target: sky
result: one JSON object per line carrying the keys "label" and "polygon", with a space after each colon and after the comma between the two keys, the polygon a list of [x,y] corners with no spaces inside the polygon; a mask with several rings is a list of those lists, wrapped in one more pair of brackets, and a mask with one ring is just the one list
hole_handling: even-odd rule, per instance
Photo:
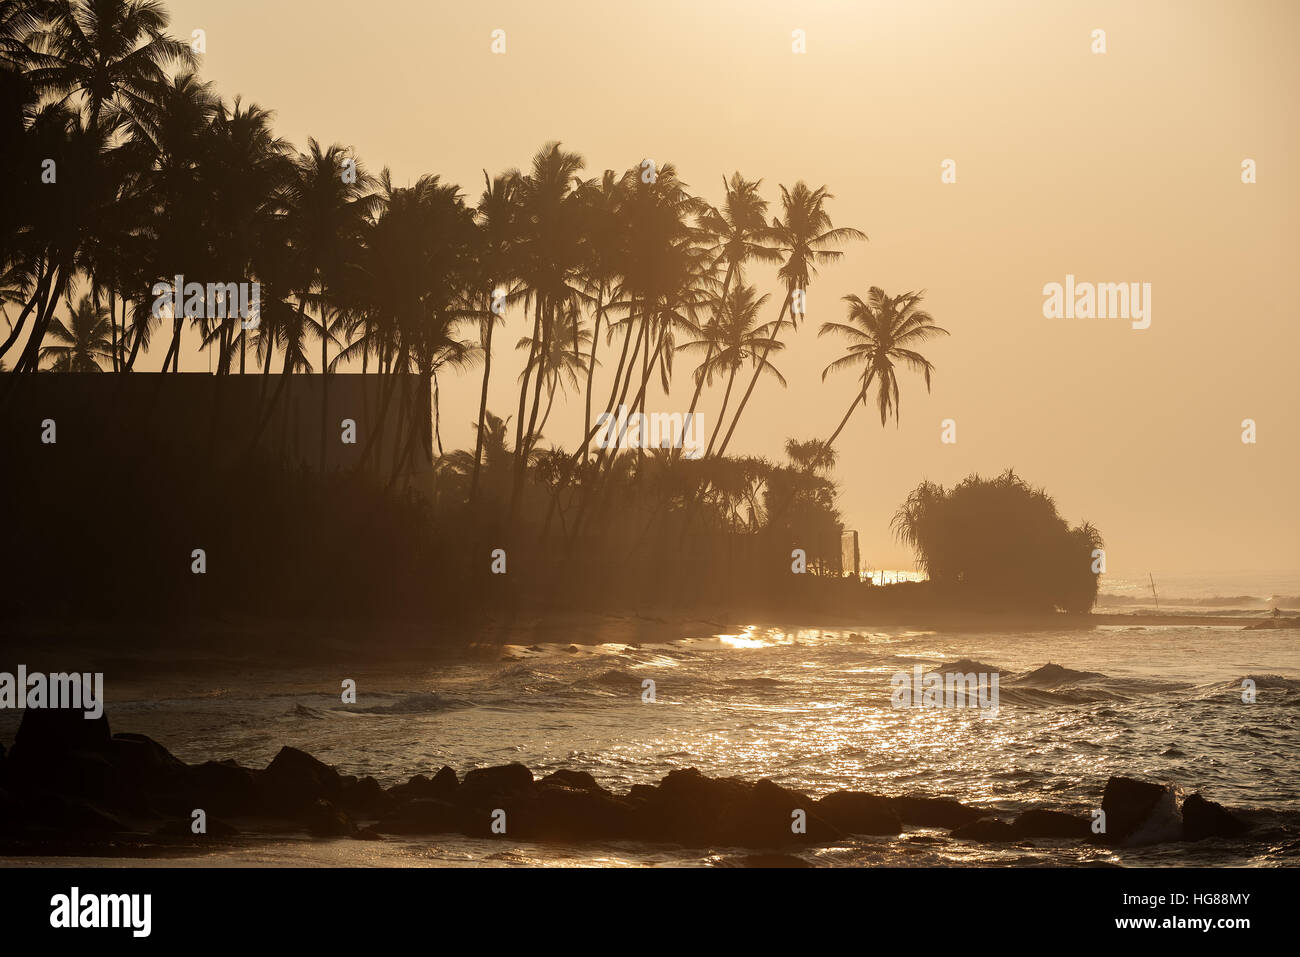
{"label": "sky", "polygon": [[[525,166],[541,144],[554,139],[587,158],[586,175],[670,161],[693,191],[720,203],[723,177],[740,170],[779,211],[779,184],[827,185],[833,222],[868,233],[808,288],[808,321],[775,360],[790,385],[761,381],[729,450],[781,459],[786,438],[828,437],[857,392],[852,373],[820,378],[840,343],[815,336],[819,323],[845,319],[844,294],[925,289],[925,308],[952,334],[925,347],[936,368],[931,393],[917,375],[900,372],[901,418],[882,429],[875,411],[859,409],[837,442],[841,510],[870,567],[910,567],[910,553],[889,534],[890,515],[923,478],[950,485],[971,473],[994,474],[1009,468],[1053,494],[1065,519],[1100,526],[1110,574],[1131,577],[1300,570],[1300,509],[1294,496],[1300,456],[1299,332],[1291,292],[1299,242],[1293,225],[1300,198],[1300,60],[1294,56],[1300,8],[1295,2],[1168,0],[1106,2],[666,0],[652,4],[579,0],[455,3],[438,0],[168,0],[174,36],[207,32],[201,73],[223,92],[276,111],[276,131],[302,148],[309,136],[350,146],[373,172],[387,166],[399,185],[436,172],[476,200],[487,172]],[[1121,319],[1045,318],[1044,286],[1076,280],[1151,284],[1149,328]],[[440,378],[444,444],[469,446],[481,380],[476,372]],[[514,415],[524,317],[514,312],[496,344],[489,409]],[[546,438],[572,449],[581,431],[581,396],[553,411]],[[693,385],[681,367],[670,396],[651,395],[649,411],[685,411]],[[712,430],[722,387],[703,396],[704,427]],[[761,289],[781,297],[771,273],[752,272]],[[490,51],[495,29],[505,30],[506,53]],[[1245,159],[1255,160],[1256,183],[1241,182]],[[804,30],[806,53],[792,51],[792,30]],[[1256,442],[1243,443],[1243,420],[1255,420]],[[955,421],[956,442],[942,442],[944,419]],[[944,160],[955,161],[956,182],[942,182]],[[1105,30],[1105,53],[1094,52],[1096,30]],[[208,361],[185,350],[190,370]]]}

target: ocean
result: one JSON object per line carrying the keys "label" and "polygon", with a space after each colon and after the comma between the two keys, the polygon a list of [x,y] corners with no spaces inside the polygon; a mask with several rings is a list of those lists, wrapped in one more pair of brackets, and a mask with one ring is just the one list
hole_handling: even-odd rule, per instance
{"label": "ocean", "polygon": [[[247,660],[206,659],[141,680],[107,673],[108,714],[114,730],[147,733],[187,762],[232,758],[247,766],[263,767],[284,744],[300,748],[352,775],[372,775],[386,786],[449,765],[461,774],[475,767],[522,761],[538,776],[559,768],[584,769],[613,791],[657,781],[673,769],[695,767],[709,775],[768,778],[816,797],[838,789],[948,797],[1004,813],[1042,806],[1085,814],[1098,807],[1108,775],[1121,774],[1174,784],[1272,824],[1273,838],[1254,842],[1216,840],[1116,850],[1047,840],[1023,845],[983,845],[950,840],[944,830],[911,827],[899,838],[858,838],[800,853],[814,863],[829,865],[1077,864],[1182,865],[1297,865],[1300,857],[1300,637],[1298,629],[1246,630],[1237,626],[1101,626],[1086,630],[1006,632],[780,627],[758,624],[712,633],[706,626],[664,641],[662,624],[645,631],[657,640],[620,639],[602,645],[508,644],[497,661],[411,656],[400,664],[354,668],[288,668]],[[738,860],[744,852],[726,848],[692,849],[622,843],[578,846],[510,843],[446,835],[367,842],[277,835],[168,861],[175,864],[503,865],[710,864]],[[997,713],[971,708],[895,708],[891,702],[891,676],[920,666],[999,674]],[[0,713],[0,740],[11,741],[19,715]],[[342,681],[356,680],[357,702],[342,703]],[[1242,701],[1245,678],[1255,683],[1255,701]]]}

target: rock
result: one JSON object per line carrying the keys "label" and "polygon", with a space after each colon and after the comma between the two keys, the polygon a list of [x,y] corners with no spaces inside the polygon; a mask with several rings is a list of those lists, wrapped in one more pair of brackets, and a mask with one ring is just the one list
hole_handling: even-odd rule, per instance
{"label": "rock", "polygon": [[1106,833],[1095,837],[1099,842],[1112,845],[1153,843],[1178,839],[1181,835],[1176,802],[1176,793],[1172,787],[1119,776],[1113,776],[1108,779],[1103,796],[1102,809],[1105,814]]}
{"label": "rock", "polygon": [[[694,846],[715,845],[754,847],[778,847],[798,843],[822,843],[842,837],[842,832],[816,813],[815,802],[807,796],[764,779],[754,784],[733,778],[711,779],[693,768],[671,772],[645,801],[636,807],[637,832],[646,839],[670,841]],[[802,811],[807,832],[797,834],[792,828],[796,811]]]}
{"label": "rock", "polygon": [[189,775],[191,783],[191,801],[195,808],[201,808],[210,814],[237,816],[255,814],[261,807],[261,797],[256,778],[256,773],[231,761],[209,761],[203,764],[189,766]]}
{"label": "rock", "polygon": [[1018,838],[1011,824],[995,818],[985,817],[960,826],[952,830],[950,835],[951,839],[972,841],[982,843],[1001,843],[1010,842]]}
{"label": "rock", "polygon": [[976,821],[985,816],[985,812],[969,807],[951,799],[910,796],[892,798],[893,808],[904,823],[919,826],[942,827],[950,830]]}
{"label": "rock", "polygon": [[431,796],[437,798],[452,798],[460,785],[455,771],[448,766],[443,766],[434,777],[431,782]]}
{"label": "rock", "polygon": [[671,771],[656,788],[632,788],[633,795],[641,801],[638,817],[638,825],[644,837],[650,840],[671,841],[698,846],[715,842],[724,825],[723,817],[730,814],[744,802],[752,785],[734,778],[708,778],[694,768]]}
{"label": "rock", "polygon": [[340,807],[325,799],[317,799],[306,805],[299,815],[299,818],[313,837],[345,837],[355,835],[357,828],[353,821]]}
{"label": "rock", "polygon": [[822,798],[816,805],[818,814],[837,828],[848,833],[871,835],[896,835],[902,832],[903,824],[890,799],[861,792],[837,791]]}
{"label": "rock", "polygon": [[1185,800],[1182,806],[1183,838],[1188,841],[1196,841],[1213,837],[1231,838],[1239,836],[1249,829],[1249,825],[1220,804],[1203,798],[1198,791]]}
{"label": "rock", "polygon": [[[36,765],[21,763],[22,773],[18,780],[31,792],[53,792],[99,802],[119,804],[128,803],[138,807],[140,803],[139,796],[126,793],[119,783],[117,772],[104,754],[85,751],[65,751],[56,757],[47,755]],[[135,801],[122,801],[125,798],[137,797]]]}
{"label": "rock", "polygon": [[1059,811],[1043,809],[1031,809],[1022,813],[1012,824],[1017,839],[1046,838],[1085,839],[1090,836],[1090,821],[1086,818]]}
{"label": "rock", "polygon": [[108,721],[103,715],[89,720],[82,711],[63,709],[25,709],[9,759],[20,764],[50,762],[71,751],[98,752],[107,750],[111,737]]}
{"label": "rock", "polygon": [[72,834],[79,835],[124,832],[130,830],[123,821],[94,803],[74,798],[64,798],[57,795],[43,795],[29,807],[32,822],[56,832],[61,839]]}
{"label": "rock", "polygon": [[[502,809],[506,811],[507,835],[517,838],[542,841],[574,841],[607,840],[627,837],[633,832],[635,824],[633,807],[626,801],[599,789],[589,790],[552,784],[539,787],[523,798],[504,800]],[[485,836],[491,835],[491,819],[479,813],[474,819],[474,831]]]}
{"label": "rock", "polygon": [[655,798],[657,790],[654,786],[637,784],[631,786],[627,795],[627,799],[634,805],[643,804]]}
{"label": "rock", "polygon": [[112,736],[108,744],[109,761],[118,769],[140,786],[150,788],[173,788],[185,783],[189,777],[189,768],[157,742],[142,734],[120,733]]}
{"label": "rock", "polygon": [[408,782],[390,787],[388,794],[399,802],[415,798],[434,798],[442,800],[449,800],[453,799],[460,785],[454,770],[444,765],[431,780],[423,774],[415,774]]}
{"label": "rock", "polygon": [[460,831],[466,822],[465,813],[457,806],[449,802],[431,798],[415,798],[404,803],[393,810],[375,825],[374,830],[382,833],[405,834],[428,834]]}
{"label": "rock", "polygon": [[506,765],[469,770],[456,795],[459,803],[477,807],[506,798],[523,794],[531,790],[534,785],[533,775],[527,767],[517,762]]}
{"label": "rock", "polygon": [[346,782],[341,793],[340,802],[343,807],[352,812],[361,812],[371,814],[381,814],[387,810],[392,800],[373,777],[367,776]]}
{"label": "rock", "polygon": [[586,791],[604,791],[591,774],[584,771],[562,769],[556,771],[542,779],[540,783],[544,785],[556,785]]}
{"label": "rock", "polygon": [[259,789],[267,807],[283,812],[294,813],[320,799],[335,803],[340,797],[344,785],[337,771],[303,751],[287,746],[282,748],[271,763],[258,778]]}

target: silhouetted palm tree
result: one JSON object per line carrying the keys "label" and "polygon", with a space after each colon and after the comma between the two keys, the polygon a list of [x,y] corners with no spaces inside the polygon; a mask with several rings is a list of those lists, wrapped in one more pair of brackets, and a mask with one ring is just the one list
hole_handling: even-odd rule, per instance
{"label": "silhouetted palm tree", "polygon": [[[778,271],[778,278],[784,286],[785,294],[780,313],[771,337],[774,342],[778,340],[786,314],[791,311],[796,289],[806,295],[819,265],[839,261],[844,252],[829,247],[855,240],[867,240],[867,235],[852,227],[834,227],[824,204],[833,197],[824,185],[813,191],[802,180],[789,190],[781,186],[783,218],[773,219],[772,230],[786,260]],[[723,455],[757,383],[761,367],[756,367],[718,452]],[[792,315],[792,326],[796,327],[802,316],[802,311]]]}
{"label": "silhouetted palm tree", "polygon": [[104,311],[94,305],[90,295],[82,297],[75,309],[69,301],[70,318],[67,325],[57,318],[52,320],[48,335],[57,345],[43,347],[40,352],[40,360],[52,359],[51,371],[83,373],[103,371],[98,360],[112,360],[112,344],[108,320]]}
{"label": "silhouetted palm tree", "polygon": [[490,178],[484,169],[485,188],[476,210],[478,228],[475,235],[473,282],[481,292],[480,342],[484,362],[476,434],[474,466],[470,482],[469,499],[476,499],[481,469],[491,367],[493,333],[497,324],[504,321],[505,306],[509,303],[510,286],[516,275],[514,252],[517,236],[518,204],[516,198],[517,176],[507,175]]}
{"label": "silhouetted palm tree", "polygon": [[678,348],[691,351],[705,350],[706,359],[695,371],[696,382],[711,381],[714,375],[725,373],[727,383],[717,421],[705,456],[711,452],[725,418],[734,380],[739,370],[748,362],[753,362],[774,376],[784,387],[785,379],[765,358],[772,350],[783,348],[783,344],[773,342],[770,337],[771,325],[758,325],[758,313],[771,296],[757,297],[754,286],[738,285],[715,310],[715,317],[699,330],[700,337]]}
{"label": "silhouetted palm tree", "polygon": [[823,382],[831,371],[861,367],[861,387],[837,428],[824,445],[829,450],[859,403],[865,404],[873,381],[877,387],[877,401],[882,427],[891,413],[898,416],[899,392],[894,363],[899,362],[922,374],[929,392],[933,364],[912,347],[949,332],[933,324],[933,316],[917,307],[925,292],[907,292],[891,298],[878,287],[872,286],[865,301],[853,294],[843,298],[849,304],[848,323],[827,322],[821,325],[819,336],[830,334],[842,335],[850,341],[849,351],[822,371]]}

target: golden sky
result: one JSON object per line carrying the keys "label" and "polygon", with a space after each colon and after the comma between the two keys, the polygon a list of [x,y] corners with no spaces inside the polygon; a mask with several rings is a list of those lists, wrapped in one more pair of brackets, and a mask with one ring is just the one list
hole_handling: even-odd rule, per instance
{"label": "golden sky", "polygon": [[[819,379],[839,343],[814,336],[819,322],[844,318],[843,294],[926,288],[928,309],[952,335],[927,347],[937,368],[931,395],[913,374],[901,375],[901,429],[860,409],[838,442],[843,511],[869,565],[898,567],[911,557],[889,537],[888,517],[922,477],[949,484],[972,472],[1016,471],[1052,492],[1069,521],[1092,520],[1105,534],[1112,575],[1300,569],[1298,350],[1300,331],[1290,292],[1298,250],[1300,63],[1294,55],[1300,6],[1287,0],[1065,2],[678,0],[654,3],[571,0],[466,3],[435,0],[168,0],[174,34],[208,33],[202,73],[222,91],[275,110],[277,132],[303,147],[307,137],[351,145],[374,172],[387,165],[399,184],[434,171],[477,199],[483,175],[526,164],[541,143],[555,138],[587,157],[587,175],[634,166],[646,157],[674,163],[691,188],[717,203],[724,174],[760,178],[775,208],[781,182],[830,186],[834,221],[870,235],[809,288],[808,323],[776,361],[791,384],[760,383],[731,449],[779,458],[785,437],[829,436],[856,390],[851,377]],[[1070,274],[1082,281],[1151,283],[1152,326],[1140,331],[1121,320],[1044,319],[1042,286]],[[468,445],[480,381],[475,373],[442,380],[444,443]],[[524,325],[518,317],[498,339],[490,409],[513,416],[522,359],[512,348]],[[580,431],[581,401],[557,406],[546,437],[572,449]],[[672,397],[652,397],[651,410],[684,411],[691,386],[682,362]],[[708,430],[721,398],[720,388],[701,403]],[[491,30],[506,30],[507,54],[490,53]],[[1241,421],[1257,421],[1258,444],[1241,443]],[[940,422],[957,421],[957,444],[942,445]],[[1258,183],[1241,183],[1243,159],[1256,160]],[[793,29],[806,31],[807,54],[791,53]],[[956,160],[957,183],[940,182],[943,160]],[[1091,53],[1094,29],[1106,30],[1106,54]],[[754,272],[764,291],[780,294],[770,275]]]}

